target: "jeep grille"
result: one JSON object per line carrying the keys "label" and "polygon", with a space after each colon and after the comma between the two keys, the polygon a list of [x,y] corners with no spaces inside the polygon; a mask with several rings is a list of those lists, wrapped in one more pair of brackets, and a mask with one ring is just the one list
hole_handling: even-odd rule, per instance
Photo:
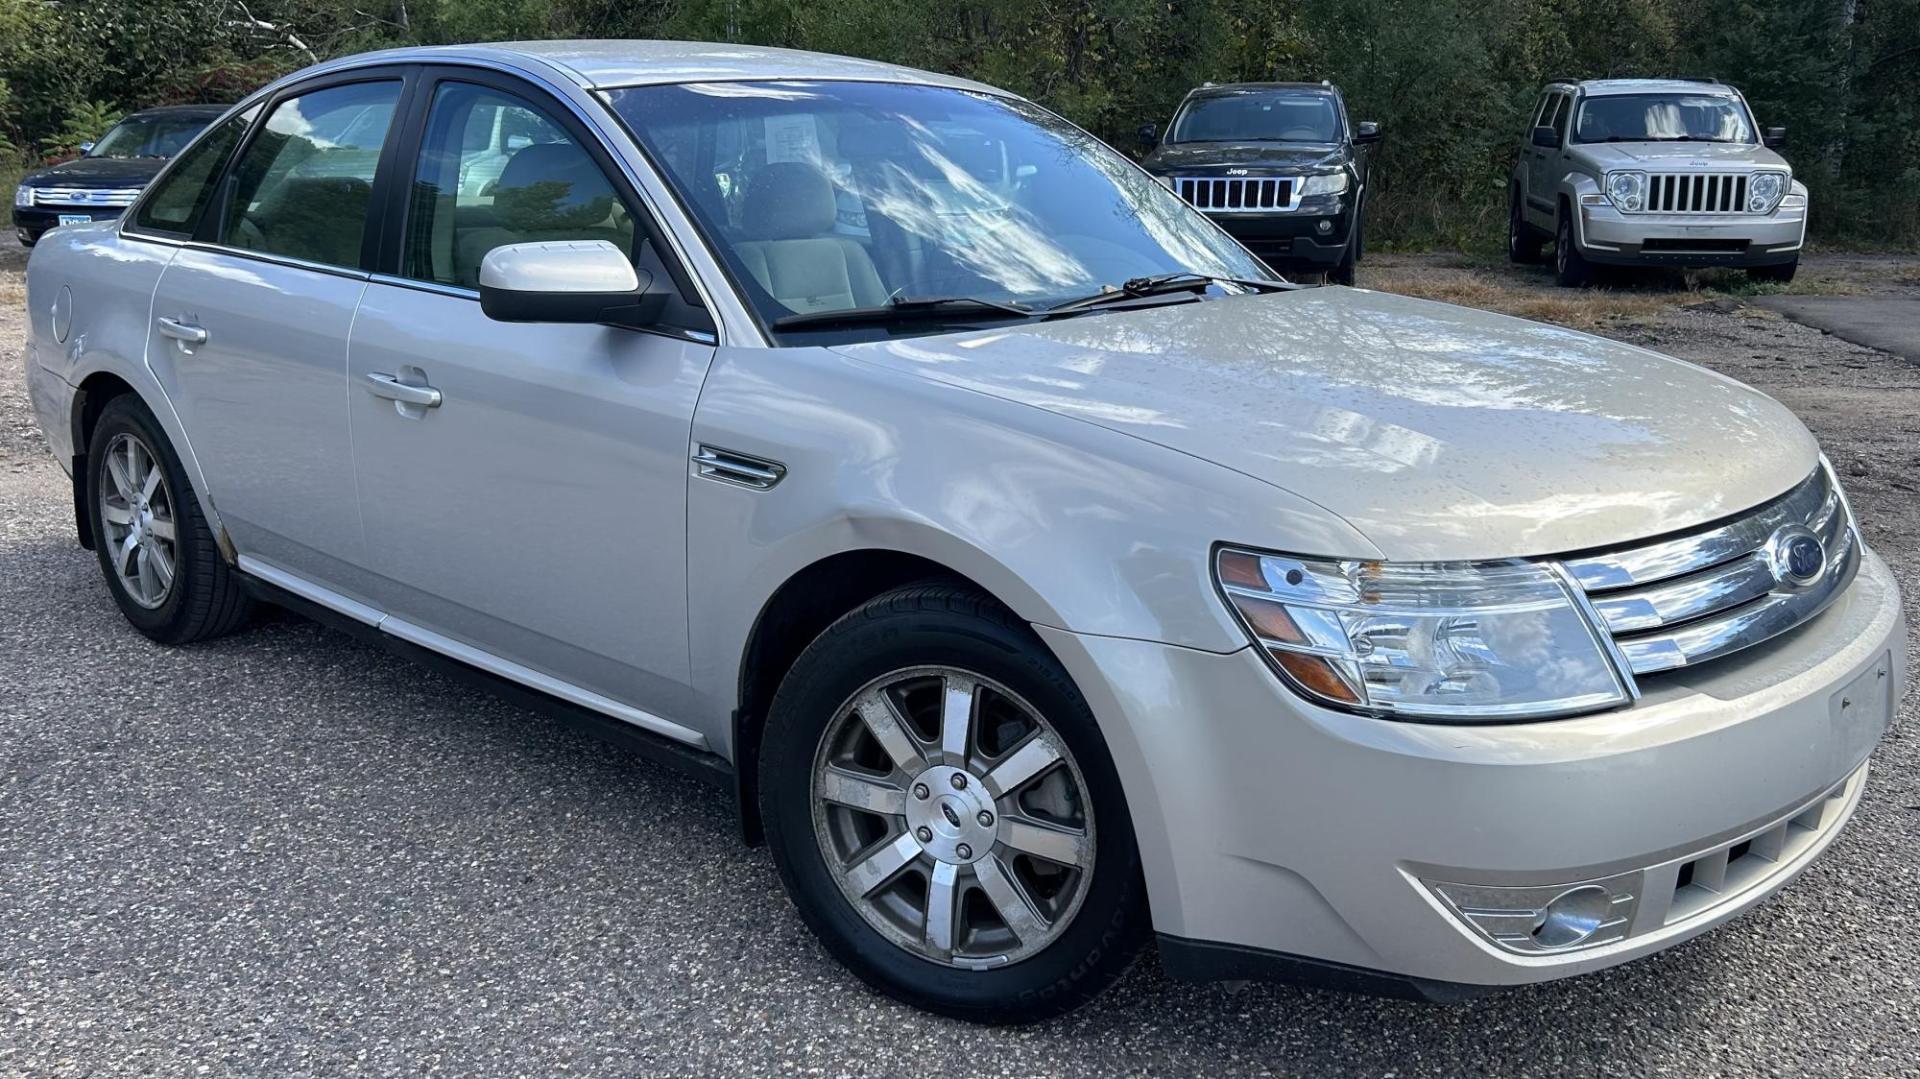
{"label": "jeep grille", "polygon": [[1201,177],[1181,177],[1175,179],[1176,191],[1181,197],[1197,208],[1214,211],[1255,210],[1291,210],[1297,205],[1294,181],[1288,178],[1237,177],[1225,178]]}
{"label": "jeep grille", "polygon": [[1746,213],[1748,175],[1741,173],[1689,173],[1685,174],[1649,174],[1646,212],[1679,213]]}

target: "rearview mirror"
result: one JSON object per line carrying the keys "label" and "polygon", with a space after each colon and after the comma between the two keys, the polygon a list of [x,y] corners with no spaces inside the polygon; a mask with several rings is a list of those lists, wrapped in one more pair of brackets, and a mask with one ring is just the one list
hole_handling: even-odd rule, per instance
{"label": "rearview mirror", "polygon": [[1533,146],[1550,149],[1558,149],[1561,144],[1560,138],[1554,127],[1542,125],[1532,129],[1531,142]]}
{"label": "rearview mirror", "polygon": [[639,327],[656,323],[664,308],[668,292],[654,289],[653,275],[640,272],[616,245],[603,239],[510,244],[491,249],[482,260],[478,280],[482,309],[489,318],[504,322],[599,323]]}
{"label": "rearview mirror", "polygon": [[1764,128],[1762,141],[1764,146],[1777,149],[1784,146],[1786,142],[1787,129],[1783,126]]}
{"label": "rearview mirror", "polygon": [[1382,136],[1381,126],[1376,122],[1364,121],[1358,123],[1353,141],[1357,143],[1369,143],[1378,141]]}
{"label": "rearview mirror", "polygon": [[1157,144],[1158,138],[1158,129],[1156,124],[1148,123],[1140,125],[1136,132],[1137,138],[1143,147],[1151,148]]}

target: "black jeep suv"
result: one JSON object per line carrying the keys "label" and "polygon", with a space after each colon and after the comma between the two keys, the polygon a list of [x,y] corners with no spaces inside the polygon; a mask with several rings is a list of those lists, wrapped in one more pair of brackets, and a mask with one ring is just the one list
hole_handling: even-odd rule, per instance
{"label": "black jeep suv", "polygon": [[1240,241],[1277,272],[1324,273],[1333,283],[1350,284],[1363,247],[1369,147],[1382,135],[1376,123],[1349,124],[1343,97],[1331,83],[1207,84],[1186,94],[1162,139],[1154,125],[1142,126],[1139,135],[1150,149],[1141,164]]}

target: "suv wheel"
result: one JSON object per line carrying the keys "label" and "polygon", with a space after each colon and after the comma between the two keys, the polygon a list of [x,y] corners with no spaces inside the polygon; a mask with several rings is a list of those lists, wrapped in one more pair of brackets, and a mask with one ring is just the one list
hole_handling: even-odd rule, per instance
{"label": "suv wheel", "polygon": [[959,587],[929,583],[888,592],[835,622],[797,660],[772,703],[761,753],[761,808],[772,853],[802,916],[828,950],[869,984],[912,1005],[982,1023],[1037,1021],[1088,1001],[1126,970],[1147,927],[1143,882],[1120,783],[1088,707],[1059,664],[1025,625],[992,601]]}
{"label": "suv wheel", "polygon": [[1765,282],[1785,284],[1793,280],[1797,272],[1798,260],[1797,255],[1791,262],[1765,266],[1754,266],[1747,269],[1749,279],[1756,282]]}
{"label": "suv wheel", "polygon": [[1510,207],[1507,249],[1509,260],[1516,264],[1529,265],[1541,262],[1542,241],[1533,228],[1525,221],[1523,205],[1517,188],[1510,190]]}
{"label": "suv wheel", "polygon": [[87,505],[97,558],[114,599],[127,620],[144,635],[162,644],[182,644],[223,635],[243,626],[253,606],[235,573],[225,563],[178,458],[148,408],[139,398],[126,393],[107,403],[92,433],[88,448]]}
{"label": "suv wheel", "polygon": [[1564,287],[1583,287],[1592,280],[1592,266],[1578,248],[1572,232],[1571,215],[1563,211],[1558,218],[1555,246],[1555,265],[1558,284]]}
{"label": "suv wheel", "polygon": [[1356,265],[1358,257],[1358,221],[1355,225],[1356,230],[1343,252],[1339,262],[1326,273],[1326,283],[1351,286],[1355,283]]}

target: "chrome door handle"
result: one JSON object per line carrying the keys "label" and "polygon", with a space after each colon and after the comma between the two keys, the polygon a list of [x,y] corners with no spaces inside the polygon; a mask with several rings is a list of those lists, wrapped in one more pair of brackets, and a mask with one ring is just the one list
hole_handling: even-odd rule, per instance
{"label": "chrome door handle", "polygon": [[425,408],[437,408],[442,402],[442,395],[440,391],[429,386],[414,385],[402,382],[394,375],[382,373],[368,373],[366,377],[368,390],[375,396]]}
{"label": "chrome door handle", "polygon": [[161,316],[157,320],[158,331],[162,335],[188,345],[203,345],[209,338],[209,332],[203,327],[174,318]]}

